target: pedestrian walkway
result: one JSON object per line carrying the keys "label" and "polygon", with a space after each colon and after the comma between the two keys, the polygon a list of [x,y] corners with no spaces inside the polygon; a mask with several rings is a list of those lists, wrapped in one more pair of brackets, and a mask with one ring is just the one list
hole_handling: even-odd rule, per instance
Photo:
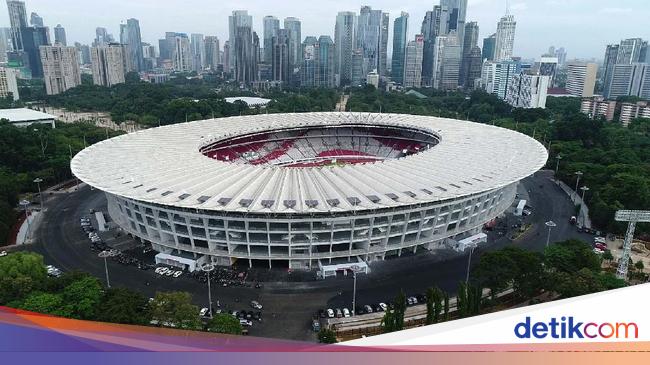
{"label": "pedestrian walkway", "polygon": [[28,216],[23,222],[18,231],[16,238],[16,245],[20,245],[32,243],[32,238],[33,240],[35,230],[41,219],[41,214],[37,211],[32,211]]}
{"label": "pedestrian walkway", "polygon": [[557,182],[562,190],[571,198],[572,202],[576,205],[580,205],[580,210],[577,219],[582,226],[586,228],[591,228],[592,224],[589,215],[589,208],[579,195],[579,194],[572,189],[566,184],[563,182],[558,180]]}

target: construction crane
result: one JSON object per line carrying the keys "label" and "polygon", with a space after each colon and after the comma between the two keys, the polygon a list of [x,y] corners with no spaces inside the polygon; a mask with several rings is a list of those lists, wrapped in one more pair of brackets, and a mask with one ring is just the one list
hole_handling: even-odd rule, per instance
{"label": "construction crane", "polygon": [[618,210],[615,215],[615,220],[617,221],[628,222],[628,226],[623,245],[623,253],[620,259],[618,268],[617,269],[617,277],[620,279],[626,279],[630,257],[631,249],[636,223],[641,222],[650,222],[650,211],[632,210]]}

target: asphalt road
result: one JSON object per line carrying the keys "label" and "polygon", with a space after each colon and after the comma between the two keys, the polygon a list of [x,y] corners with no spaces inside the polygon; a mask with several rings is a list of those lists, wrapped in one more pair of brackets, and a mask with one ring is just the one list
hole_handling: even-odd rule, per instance
{"label": "asphalt road", "polygon": [[[301,340],[314,340],[315,336],[310,329],[310,318],[320,308],[352,307],[352,280],[351,276],[327,279],[323,281],[277,281],[264,283],[263,288],[212,286],[213,303],[219,300],[223,308],[240,310],[247,309],[249,301],[255,299],[264,304],[263,321],[255,323],[250,330],[250,335]],[[74,193],[55,193],[47,197],[46,214],[36,234],[38,243],[22,248],[43,254],[47,264],[52,264],[65,271],[80,270],[105,280],[104,263],[90,248],[89,241],[79,227],[79,216],[88,215],[89,208],[106,212],[106,199],[103,193],[85,186]],[[440,251],[433,253],[428,252],[371,264],[371,274],[357,276],[357,305],[370,304],[391,300],[401,288],[409,295],[425,292],[426,288],[436,285],[452,294],[466,275],[468,256],[450,251]],[[472,264],[478,263],[482,253],[511,245],[533,250],[544,250],[548,230],[543,223],[551,219],[558,225],[552,230],[551,242],[573,238],[589,240],[591,236],[579,232],[567,222],[575,209],[568,197],[550,178],[550,172],[544,171],[527,178],[520,186],[520,194],[533,208],[533,213],[524,220],[533,226],[522,236],[515,241],[509,239],[509,233],[502,236],[491,232],[487,244],[475,250],[472,257]],[[207,306],[207,286],[188,276],[176,278],[162,277],[150,270],[144,271],[108,260],[111,285],[128,287],[153,298],[156,291],[182,290],[192,293],[195,303],[200,307]],[[136,246],[127,236],[116,238],[112,232],[109,243],[118,247]],[[509,227],[519,219],[509,214],[504,223]],[[279,271],[265,277],[283,278],[287,276],[286,272]]]}

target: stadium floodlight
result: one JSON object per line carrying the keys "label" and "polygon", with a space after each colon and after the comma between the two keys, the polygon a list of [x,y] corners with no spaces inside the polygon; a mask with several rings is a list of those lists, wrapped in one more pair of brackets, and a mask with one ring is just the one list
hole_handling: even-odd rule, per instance
{"label": "stadium floodlight", "polygon": [[617,270],[617,277],[620,279],[626,279],[627,275],[631,251],[631,247],[633,239],[636,223],[641,222],[650,222],[650,211],[646,210],[618,210],[615,215],[615,220],[617,221],[628,222],[628,226],[624,240],[623,249],[623,253],[619,261],[619,264]]}

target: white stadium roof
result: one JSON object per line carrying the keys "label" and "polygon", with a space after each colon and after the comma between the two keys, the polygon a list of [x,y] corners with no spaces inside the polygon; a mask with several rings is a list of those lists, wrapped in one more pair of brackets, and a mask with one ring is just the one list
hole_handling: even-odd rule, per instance
{"label": "white stadium roof", "polygon": [[[523,179],[543,167],[548,157],[546,149],[539,142],[518,132],[483,124],[434,117],[390,114],[346,113],[303,113],[299,114],[268,114],[197,121],[144,130],[113,138],[88,147],[75,156],[71,163],[73,173],[81,180],[96,188],[116,195],[150,203],[206,210],[260,213],[313,213],[386,208],[451,199],[499,188]],[[314,125],[344,125],[349,123],[402,126],[429,131],[440,136],[440,143],[430,149],[406,157],[378,162],[330,167],[312,167],[294,168],[269,165],[256,165],[215,160],[203,155],[198,149],[212,141],[258,131]],[[328,203],[338,199],[338,204]]]}

